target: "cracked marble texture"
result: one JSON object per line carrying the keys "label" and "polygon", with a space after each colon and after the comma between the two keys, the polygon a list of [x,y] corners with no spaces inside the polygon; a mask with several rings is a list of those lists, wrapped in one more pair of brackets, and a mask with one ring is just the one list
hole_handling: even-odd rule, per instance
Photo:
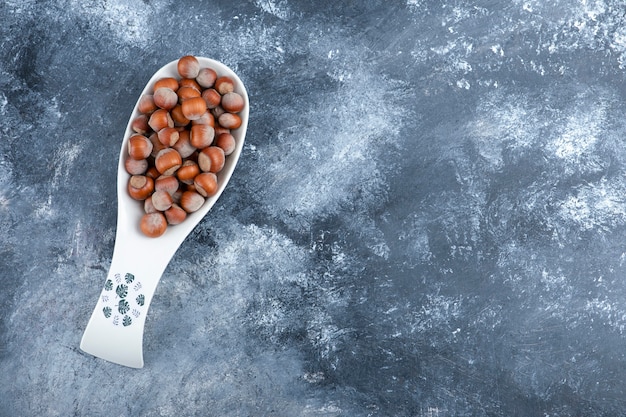
{"label": "cracked marble texture", "polygon": [[[535,0],[306,2],[292,0],[244,1],[11,0],[0,3],[0,350],[0,416],[593,416],[613,416],[626,414],[626,197],[625,99],[626,13],[618,0]],[[111,263],[116,227],[116,169],[121,137],[138,95],[156,68],[187,53],[217,59],[234,69],[247,86],[251,107],[247,138],[239,164],[220,201],[184,242],[166,269],[151,305],[145,328],[143,370],[121,367],[82,353],[78,345]]]}

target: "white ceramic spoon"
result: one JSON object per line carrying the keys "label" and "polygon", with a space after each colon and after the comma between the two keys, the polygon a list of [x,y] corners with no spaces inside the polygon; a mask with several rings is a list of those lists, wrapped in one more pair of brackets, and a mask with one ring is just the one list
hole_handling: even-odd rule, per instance
{"label": "white ceramic spoon", "polygon": [[[225,188],[234,170],[242,150],[248,124],[249,103],[246,89],[237,75],[225,65],[209,58],[197,57],[201,67],[211,67],[220,75],[230,76],[236,83],[235,91],[244,97],[245,107],[239,114],[242,121],[241,127],[232,131],[236,141],[236,150],[227,157],[223,170],[218,173],[218,190],[215,195],[207,199],[201,209],[189,215],[182,224],[170,226],[162,236],[155,238],[146,237],[138,227],[143,211],[143,205],[129,196],[127,190],[129,175],[123,166],[127,155],[127,142],[132,133],[131,122],[139,113],[136,104],[128,123],[120,151],[117,182],[118,212],[116,238],[112,261],[103,289],[81,340],[80,347],[84,352],[121,365],[136,368],[143,368],[143,335],[145,321],[149,306],[160,279],[170,260],[186,237],[213,206]],[[141,94],[151,94],[154,82],[161,77],[178,77],[177,60],[169,63],[157,71],[150,80]]]}

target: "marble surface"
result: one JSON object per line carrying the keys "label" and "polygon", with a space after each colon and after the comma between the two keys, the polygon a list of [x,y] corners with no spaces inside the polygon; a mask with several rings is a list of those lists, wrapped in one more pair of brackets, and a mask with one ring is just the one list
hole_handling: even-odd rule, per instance
{"label": "marble surface", "polygon": [[[613,416],[626,414],[626,197],[625,111],[626,15],[621,0],[422,0],[357,2],[262,0],[244,2],[171,0],[8,0],[0,3],[0,381],[0,416]],[[116,231],[116,167],[121,137],[139,92],[156,68],[186,53],[214,58],[232,67],[247,85],[251,106],[248,136],[237,171],[217,205],[181,246],[164,273],[151,306],[145,329],[143,370],[124,368],[84,354],[77,347],[110,265]]]}

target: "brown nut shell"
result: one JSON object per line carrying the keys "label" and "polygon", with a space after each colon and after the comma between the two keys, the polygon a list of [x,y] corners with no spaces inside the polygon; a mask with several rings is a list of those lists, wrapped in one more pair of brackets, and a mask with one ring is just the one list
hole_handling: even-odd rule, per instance
{"label": "brown nut shell", "polygon": [[152,178],[154,180],[160,176],[160,174],[156,168],[155,166],[150,166],[150,164],[145,174],[145,176]]}
{"label": "brown nut shell", "polygon": [[148,122],[149,126],[156,132],[164,128],[169,127],[174,127],[174,123],[168,111],[164,109],[156,109],[151,115]]}
{"label": "brown nut shell", "polygon": [[222,113],[218,118],[218,123],[222,126],[228,129],[236,129],[240,127],[242,123],[241,118],[237,114],[231,113]]}
{"label": "brown nut shell", "polygon": [[170,112],[170,116],[172,117],[175,126],[185,126],[189,124],[190,120],[186,118],[182,112],[182,108],[180,104],[177,104]]}
{"label": "brown nut shell", "polygon": [[140,97],[140,98],[137,109],[140,113],[145,114],[149,114],[156,110],[157,108],[156,104],[155,104],[153,99],[153,95],[149,94],[145,94]]}
{"label": "brown nut shell", "polygon": [[216,194],[218,188],[217,183],[217,177],[214,173],[210,172],[203,172],[195,177],[194,184],[196,191],[204,197],[210,197]]}
{"label": "brown nut shell", "polygon": [[207,105],[205,101],[202,97],[193,97],[186,100],[181,103],[182,111],[183,115],[188,119],[193,121],[201,117],[207,110]]}
{"label": "brown nut shell", "polygon": [[172,77],[165,77],[156,81],[153,87],[153,91],[155,91],[160,88],[163,87],[169,88],[174,91],[175,91],[179,88],[179,84],[177,79]]}
{"label": "brown nut shell", "polygon": [[177,92],[178,101],[182,103],[184,101],[190,98],[198,97],[202,96],[201,95],[200,91],[192,87],[186,86],[184,86],[179,88]]}
{"label": "brown nut shell", "polygon": [[190,144],[196,148],[201,149],[210,146],[213,141],[214,137],[214,129],[209,125],[201,124],[191,126],[190,137]]}
{"label": "brown nut shell", "polygon": [[155,209],[159,211],[164,211],[170,208],[173,202],[172,196],[168,192],[164,190],[156,190],[151,196],[152,203]]}
{"label": "brown nut shell", "polygon": [[177,68],[179,75],[183,78],[190,78],[194,79],[198,76],[200,68],[199,62],[196,57],[191,55],[181,57],[178,61]]}
{"label": "brown nut shell", "polygon": [[217,78],[214,84],[214,88],[222,95],[224,95],[230,92],[234,91],[234,82],[231,77],[226,76],[222,76]]}
{"label": "brown nut shell", "polygon": [[204,197],[196,191],[189,190],[182,193],[180,200],[180,206],[188,213],[193,213],[201,208],[205,201]]}
{"label": "brown nut shell", "polygon": [[145,173],[149,165],[147,159],[138,160],[128,157],[124,162],[125,168],[127,172],[131,175],[141,175]]}
{"label": "brown nut shell", "polygon": [[234,151],[236,147],[236,143],[235,139],[233,135],[229,133],[222,133],[217,136],[215,141],[215,145],[221,148],[226,156],[230,155]]}
{"label": "brown nut shell", "polygon": [[221,106],[222,105],[218,105],[218,106],[210,110],[216,119],[219,119],[220,116],[226,112]]}
{"label": "brown nut shell", "polygon": [[158,211],[154,206],[152,203],[152,195],[144,200],[144,213],[153,213]]}
{"label": "brown nut shell", "polygon": [[148,116],[144,114],[141,114],[134,118],[131,124],[131,127],[133,131],[142,135],[146,135],[147,133],[151,131],[151,129],[149,125],[148,124]]}
{"label": "brown nut shell", "polygon": [[216,71],[211,68],[201,68],[196,78],[196,82],[203,88],[209,88],[213,86],[217,77]]}
{"label": "brown nut shell", "polygon": [[210,111],[205,111],[205,112],[201,117],[197,119],[192,121],[192,125],[201,124],[203,124],[208,125],[212,127],[215,127],[215,118],[212,113],[208,112]]}
{"label": "brown nut shell", "polygon": [[178,130],[173,127],[167,127],[158,131],[157,136],[159,140],[164,146],[169,147],[173,146],[179,139],[180,135]]}
{"label": "brown nut shell", "polygon": [[154,133],[150,135],[149,139],[151,142],[153,146],[153,148],[151,153],[151,157],[155,158],[159,151],[167,147],[162,143],[161,143],[158,137],[158,133]]}
{"label": "brown nut shell", "polygon": [[185,220],[187,216],[187,212],[178,205],[174,203],[171,207],[164,212],[164,214],[167,220],[168,224],[172,225],[176,225],[181,223]]}
{"label": "brown nut shell", "polygon": [[218,136],[222,134],[223,133],[230,133],[230,129],[224,128],[218,124],[214,127],[215,131],[215,135]]}
{"label": "brown nut shell", "polygon": [[165,175],[173,175],[176,171],[182,164],[182,158],[176,150],[172,148],[165,148],[158,153],[155,159],[155,164],[156,168],[160,174]]}
{"label": "brown nut shell", "polygon": [[170,110],[178,103],[178,96],[176,92],[170,88],[166,87],[162,87],[154,91],[153,98],[154,102],[158,107],[163,109]]}
{"label": "brown nut shell", "polygon": [[199,92],[201,92],[202,89],[195,79],[187,78],[181,78],[179,81],[179,88],[185,87],[189,87],[193,88]]}
{"label": "brown nut shell", "polygon": [[177,142],[172,147],[178,151],[182,158],[187,158],[191,156],[197,149],[191,145],[190,140],[190,130],[184,130],[179,133],[179,138]]}
{"label": "brown nut shell", "polygon": [[222,148],[215,146],[209,146],[209,147],[202,149],[198,155],[198,164],[200,168],[203,172],[208,172],[217,173],[223,169],[225,162],[225,154]]}
{"label": "brown nut shell", "polygon": [[179,188],[179,183],[178,179],[174,176],[163,175],[158,177],[155,181],[155,191],[164,191],[171,195],[173,195]]}
{"label": "brown nut shell", "polygon": [[185,184],[192,184],[196,176],[200,173],[200,169],[197,164],[197,163],[191,160],[186,160],[178,170],[177,169],[176,176],[179,181]]}
{"label": "brown nut shell", "polygon": [[129,156],[133,159],[140,160],[148,158],[152,152],[153,146],[152,142],[148,138],[144,136],[139,134],[135,134],[130,137],[128,141],[128,152]]}
{"label": "brown nut shell", "polygon": [[221,100],[221,105],[224,110],[231,113],[237,113],[241,111],[244,107],[245,103],[243,97],[239,94],[235,92],[229,92],[224,95]]}
{"label": "brown nut shell", "polygon": [[202,97],[205,101],[208,109],[212,109],[216,107],[220,104],[221,100],[221,96],[218,91],[212,88],[211,88],[204,90],[201,95]]}
{"label": "brown nut shell", "polygon": [[130,196],[136,200],[144,200],[150,196],[154,190],[154,181],[152,178],[142,175],[132,175],[129,180],[127,188]]}
{"label": "brown nut shell", "polygon": [[159,237],[164,234],[167,228],[167,222],[166,218],[164,214],[160,212],[155,212],[153,213],[147,213],[143,215],[140,224],[140,228],[143,233],[147,236],[153,238]]}

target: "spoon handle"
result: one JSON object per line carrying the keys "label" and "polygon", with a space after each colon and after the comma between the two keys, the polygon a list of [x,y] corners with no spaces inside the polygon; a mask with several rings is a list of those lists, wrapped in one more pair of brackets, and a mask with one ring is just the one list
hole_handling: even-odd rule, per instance
{"label": "spoon handle", "polygon": [[80,348],[85,352],[114,363],[135,368],[143,368],[143,340],[144,326],[149,306],[162,275],[173,254],[155,244],[155,240],[146,240],[142,242],[117,236],[111,265],[100,296],[82,337]]}

